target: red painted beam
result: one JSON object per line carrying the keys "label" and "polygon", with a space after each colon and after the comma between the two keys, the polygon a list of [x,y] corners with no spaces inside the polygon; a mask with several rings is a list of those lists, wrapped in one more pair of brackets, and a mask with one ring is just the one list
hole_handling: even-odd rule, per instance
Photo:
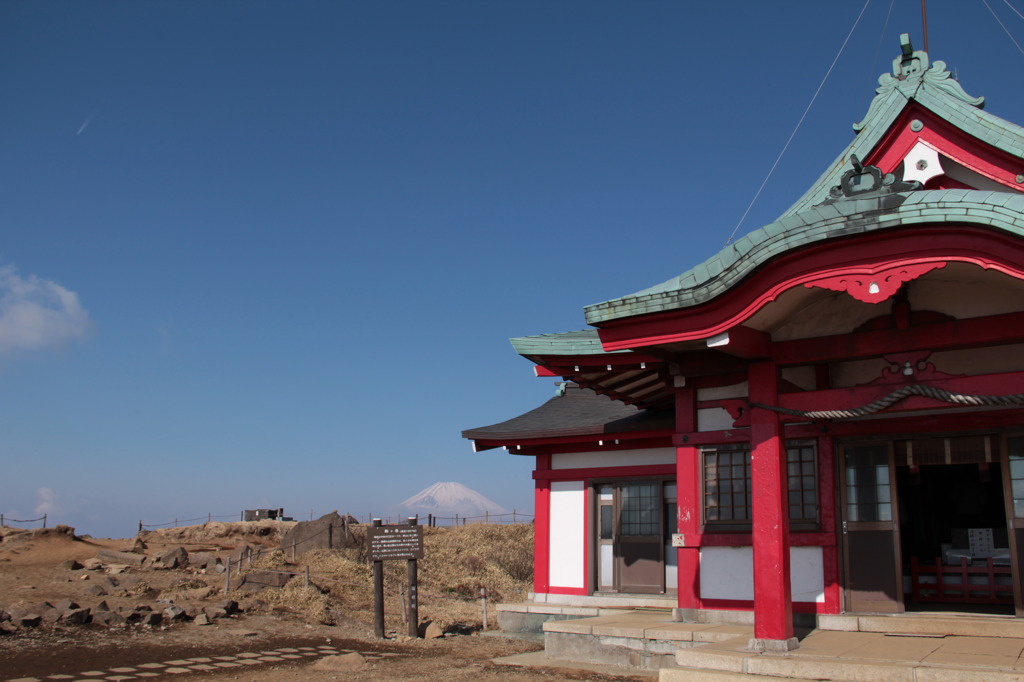
{"label": "red painted beam", "polygon": [[892,329],[869,331],[815,338],[776,342],[773,347],[772,358],[781,365],[809,364],[869,357],[875,357],[891,353],[895,349],[902,351],[930,350],[934,352],[1024,342],[1024,313],[1012,313],[1002,315],[919,324],[903,331]]}
{"label": "red painted beam", "polygon": [[707,340],[707,346],[725,354],[745,359],[766,358],[771,356],[772,343],[771,337],[768,333],[750,328],[742,325],[738,325],[729,329],[729,330]]}
{"label": "red painted beam", "polygon": [[[861,407],[881,398],[900,388],[899,384],[874,385],[784,394],[779,396],[779,405],[784,408],[805,411],[832,410],[848,410]],[[947,378],[928,381],[910,382],[958,393],[973,395],[998,396],[1024,393],[1024,372],[1008,372],[1010,373]],[[929,398],[916,396],[907,398],[885,409],[886,414],[905,411],[954,407],[949,403]],[[792,421],[806,418],[785,415],[784,419]],[[752,402],[760,402],[753,398],[753,386],[751,396]]]}

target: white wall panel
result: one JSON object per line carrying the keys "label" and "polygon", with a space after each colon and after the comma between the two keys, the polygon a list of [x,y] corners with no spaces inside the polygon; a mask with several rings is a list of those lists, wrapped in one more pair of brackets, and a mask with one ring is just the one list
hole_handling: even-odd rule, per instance
{"label": "white wall panel", "polygon": [[[700,550],[700,597],[706,599],[753,600],[753,551],[751,547],[707,547]],[[822,549],[818,547],[791,547],[790,552],[791,588],[793,601],[800,602],[824,602],[824,583]]]}
{"label": "white wall panel", "polygon": [[675,448],[669,447],[658,448],[594,451],[571,453],[556,453],[552,455],[551,469],[565,469],[632,466],[670,464],[675,464]]}
{"label": "white wall panel", "polygon": [[551,587],[578,588],[585,588],[585,540],[586,528],[585,517],[586,495],[583,481],[556,481],[551,483],[550,494],[550,515],[549,582]]}

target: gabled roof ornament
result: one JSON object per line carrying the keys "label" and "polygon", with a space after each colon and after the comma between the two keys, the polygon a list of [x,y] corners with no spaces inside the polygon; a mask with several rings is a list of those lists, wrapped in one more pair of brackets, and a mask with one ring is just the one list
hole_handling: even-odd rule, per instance
{"label": "gabled roof ornament", "polygon": [[909,181],[897,180],[894,174],[890,173],[883,174],[880,168],[870,165],[864,166],[856,155],[851,153],[850,162],[853,167],[845,172],[840,180],[840,184],[831,188],[828,198],[823,203],[828,204],[840,200],[854,198],[864,198],[918,190],[922,188],[922,184],[917,181]]}
{"label": "gabled roof ornament", "polygon": [[886,106],[889,94],[896,90],[909,99],[917,98],[922,87],[933,91],[938,90],[937,94],[949,96],[980,109],[984,108],[984,97],[972,97],[966,93],[946,68],[945,62],[940,60],[931,63],[926,51],[914,50],[909,35],[904,33],[900,35],[901,54],[893,60],[893,74],[881,74],[878,80],[879,84],[876,94],[864,119],[860,122],[852,124],[854,131],[860,133],[878,110]]}

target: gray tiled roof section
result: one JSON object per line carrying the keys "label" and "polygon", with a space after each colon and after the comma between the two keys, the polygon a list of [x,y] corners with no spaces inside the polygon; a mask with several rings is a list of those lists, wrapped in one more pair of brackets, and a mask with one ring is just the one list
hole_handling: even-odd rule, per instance
{"label": "gray tiled roof section", "polygon": [[513,441],[518,438],[532,438],[561,436],[609,434],[673,428],[673,412],[643,411],[581,387],[569,384],[562,395],[554,397],[535,409],[501,423],[462,431],[463,438]]}
{"label": "gray tiled roof section", "polygon": [[[656,286],[631,295],[585,307],[588,325],[631,316],[662,312],[699,305],[725,292],[773,257],[799,247],[840,237],[917,224],[950,222],[978,226],[1008,232],[1018,237],[1024,237],[1024,195],[1008,192],[952,189],[919,191],[871,198],[842,201],[799,214],[784,216],[774,223],[750,233],[747,238],[726,247],[714,257],[725,266],[721,274],[712,277],[704,263]],[[895,197],[904,198],[903,203],[896,207],[886,206]]]}

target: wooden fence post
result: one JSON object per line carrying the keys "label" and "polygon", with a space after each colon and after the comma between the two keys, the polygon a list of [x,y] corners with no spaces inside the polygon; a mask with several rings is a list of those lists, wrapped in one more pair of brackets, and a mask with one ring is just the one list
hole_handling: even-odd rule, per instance
{"label": "wooden fence post", "polygon": [[[419,617],[418,614],[418,571],[417,560],[414,558],[407,560],[408,605],[407,621],[408,623],[408,635],[413,638],[419,637],[418,626]],[[406,520],[409,526],[414,526],[418,525],[418,517],[410,517]]]}
{"label": "wooden fence post", "polygon": [[47,526],[47,515],[45,512],[44,515],[42,519],[43,521],[43,526],[41,526],[45,529]]}
{"label": "wooden fence post", "polygon": [[480,600],[482,612],[482,629],[487,631],[488,627],[487,595],[486,587],[482,586],[480,588]]}
{"label": "wooden fence post", "polygon": [[228,556],[226,562],[225,582],[224,593],[226,594],[230,592],[230,586],[231,564],[231,560],[230,556]]}
{"label": "wooden fence post", "polygon": [[[374,629],[376,638],[384,639],[384,605],[383,582],[383,560],[378,560],[373,562],[374,590]],[[373,519],[372,524],[375,527],[382,526],[381,519]]]}

